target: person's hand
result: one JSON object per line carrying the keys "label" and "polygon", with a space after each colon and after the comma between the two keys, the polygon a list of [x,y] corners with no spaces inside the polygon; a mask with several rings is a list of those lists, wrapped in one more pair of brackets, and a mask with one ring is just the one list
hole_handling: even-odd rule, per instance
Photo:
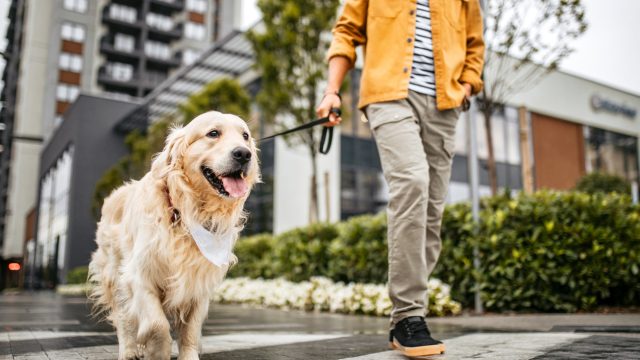
{"label": "person's hand", "polygon": [[472,89],[471,85],[467,83],[464,83],[462,84],[465,90],[465,95],[468,100],[471,97],[472,93]]}
{"label": "person's hand", "polygon": [[463,87],[465,91],[465,97],[463,100],[461,107],[462,111],[465,112],[469,110],[471,104],[471,100],[472,88],[470,84],[466,83],[462,83]]}
{"label": "person's hand", "polygon": [[341,120],[341,117],[329,111],[333,108],[341,108],[341,100],[337,93],[333,92],[327,91],[324,96],[316,110],[317,118],[323,118],[329,116],[329,122],[323,125],[327,127],[332,127],[340,124]]}

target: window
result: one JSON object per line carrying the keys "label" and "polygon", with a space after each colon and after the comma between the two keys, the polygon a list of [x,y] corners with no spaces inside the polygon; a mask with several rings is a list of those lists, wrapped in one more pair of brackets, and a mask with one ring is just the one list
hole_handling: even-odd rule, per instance
{"label": "window", "polygon": [[206,29],[204,25],[191,22],[186,22],[185,27],[185,37],[188,38],[198,40],[203,40],[205,37],[206,33]]}
{"label": "window", "polygon": [[64,268],[67,259],[65,255],[67,247],[66,243],[69,218],[69,194],[73,169],[73,147],[69,147],[60,157],[55,164],[48,170],[41,183],[39,210],[40,218],[38,222],[37,235],[38,242],[35,261],[36,268],[46,268],[50,270],[45,272],[43,280],[55,283],[57,279],[58,269]]}
{"label": "window", "polygon": [[638,139],[634,136],[617,133],[597,128],[585,126],[584,130],[586,153],[586,164],[587,172],[599,171],[617,175],[625,178],[630,181],[639,181],[637,147],[638,149]]}
{"label": "window", "polygon": [[133,65],[123,63],[113,62],[106,65],[107,74],[113,78],[120,81],[130,81],[133,77],[134,69]]}
{"label": "window", "polygon": [[198,59],[200,55],[200,51],[199,50],[191,49],[185,49],[182,56],[183,64],[188,65],[192,63]]}
{"label": "window", "polygon": [[67,22],[63,22],[61,30],[61,39],[65,40],[77,42],[83,42],[85,39],[85,29],[83,25]]}
{"label": "window", "polygon": [[207,1],[205,0],[187,0],[186,5],[187,10],[200,13],[205,13],[207,10]]}
{"label": "window", "polygon": [[134,36],[117,33],[114,38],[114,45],[115,49],[123,51],[131,52],[134,51],[135,45],[135,38]]}
{"label": "window", "polygon": [[70,53],[62,52],[59,58],[59,69],[69,71],[80,73],[82,69],[82,65],[83,61],[80,55]]}
{"label": "window", "polygon": [[145,53],[150,56],[156,58],[167,59],[171,57],[171,51],[168,45],[165,43],[154,41],[147,41],[145,44]]}
{"label": "window", "polygon": [[137,10],[131,7],[118,4],[112,3],[109,9],[109,16],[114,19],[123,21],[131,23],[135,23],[137,19]]}
{"label": "window", "polygon": [[63,121],[63,117],[60,115],[56,115],[54,118],[54,128],[57,128]]}
{"label": "window", "polygon": [[361,214],[381,211],[388,200],[386,184],[383,177],[376,147],[374,140],[370,138],[361,138],[356,136],[342,135],[340,139],[341,155],[340,193],[341,215],[342,219]]}
{"label": "window", "polygon": [[174,26],[174,22],[170,17],[154,13],[147,14],[146,21],[148,25],[161,30],[166,31],[171,31]]}
{"label": "window", "polygon": [[56,96],[57,100],[70,103],[74,101],[79,94],[79,89],[77,86],[65,84],[59,84],[57,88]]}
{"label": "window", "polygon": [[68,10],[82,13],[86,12],[87,8],[87,0],[64,0],[64,5],[63,3],[64,8]]}

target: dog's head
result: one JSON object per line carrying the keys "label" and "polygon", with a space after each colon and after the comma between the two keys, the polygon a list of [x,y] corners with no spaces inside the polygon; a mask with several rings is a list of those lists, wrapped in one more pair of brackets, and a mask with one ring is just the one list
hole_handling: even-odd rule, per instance
{"label": "dog's head", "polygon": [[205,200],[213,196],[222,198],[229,201],[246,199],[252,186],[259,180],[259,170],[255,143],[245,122],[240,118],[234,115],[211,111],[198,116],[184,127],[173,129],[167,139],[166,146],[154,162],[153,170],[158,176],[178,177],[182,187],[188,187],[187,191],[191,193],[196,197]]}

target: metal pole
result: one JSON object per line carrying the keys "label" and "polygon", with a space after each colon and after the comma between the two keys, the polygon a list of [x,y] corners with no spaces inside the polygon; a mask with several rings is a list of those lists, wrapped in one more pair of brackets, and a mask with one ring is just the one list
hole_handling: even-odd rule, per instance
{"label": "metal pole", "polygon": [[[478,232],[479,218],[479,175],[477,143],[476,116],[478,108],[477,103],[475,99],[471,99],[471,105],[469,110],[466,114],[467,126],[467,141],[468,149],[467,153],[471,206],[473,222],[473,235],[476,236]],[[476,279],[475,288],[475,295],[474,300],[475,308],[475,312],[479,314],[483,313],[483,308],[481,296],[480,285]],[[474,245],[473,254],[473,263],[476,273],[479,273],[480,269],[479,251],[477,245]]]}

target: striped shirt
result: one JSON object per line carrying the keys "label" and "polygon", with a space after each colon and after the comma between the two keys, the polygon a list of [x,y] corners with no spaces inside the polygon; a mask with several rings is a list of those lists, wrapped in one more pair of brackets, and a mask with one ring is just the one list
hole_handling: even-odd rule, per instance
{"label": "striped shirt", "polygon": [[417,0],[416,23],[416,27],[412,68],[409,85],[409,89],[419,93],[435,97],[435,76],[432,39],[431,26],[431,16],[429,6],[429,0]]}

